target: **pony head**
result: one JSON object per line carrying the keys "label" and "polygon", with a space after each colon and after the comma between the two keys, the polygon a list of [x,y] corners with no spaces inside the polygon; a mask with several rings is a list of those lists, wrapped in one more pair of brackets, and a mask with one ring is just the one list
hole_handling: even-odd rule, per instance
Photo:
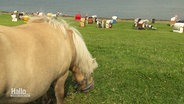
{"label": "pony head", "polygon": [[73,40],[75,47],[75,51],[76,55],[74,65],[72,69],[71,70],[73,74],[74,78],[74,79],[77,83],[77,90],[84,92],[88,92],[93,89],[94,85],[94,83],[93,79],[92,74],[94,70],[95,69],[99,66],[98,65],[95,58],[93,58],[91,54],[90,54],[82,37],[78,30],[74,29],[76,28],[71,28],[71,29],[73,32]]}

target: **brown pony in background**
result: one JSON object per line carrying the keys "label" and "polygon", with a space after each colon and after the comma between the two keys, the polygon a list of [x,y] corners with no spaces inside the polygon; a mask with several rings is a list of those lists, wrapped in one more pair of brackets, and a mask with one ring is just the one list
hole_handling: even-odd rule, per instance
{"label": "brown pony in background", "polygon": [[55,85],[54,87],[57,104],[63,104],[64,92],[64,87],[65,81],[68,75],[69,69],[72,71],[75,80],[78,84],[78,89],[84,92],[86,92],[91,89],[94,85],[93,79],[91,75],[97,67],[97,63],[95,59],[93,59],[86,46],[82,38],[80,33],[74,28],[69,26],[66,22],[62,20],[60,21],[46,17],[44,17],[37,19],[31,19],[29,23],[16,27],[12,27],[0,26],[0,104],[19,104],[31,102],[37,99],[45,94],[48,90],[51,84],[55,81]]}

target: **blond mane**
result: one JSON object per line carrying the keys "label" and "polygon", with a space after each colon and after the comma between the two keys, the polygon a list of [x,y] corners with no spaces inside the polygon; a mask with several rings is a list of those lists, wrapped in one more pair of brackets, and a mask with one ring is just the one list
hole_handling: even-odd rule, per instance
{"label": "blond mane", "polygon": [[98,67],[98,65],[96,61],[89,52],[85,43],[80,32],[76,29],[75,28],[70,26],[62,19],[57,20],[53,18],[47,17],[43,17],[41,18],[34,18],[30,21],[34,23],[36,22],[37,23],[44,22],[48,23],[54,27],[54,28],[58,28],[59,29],[63,32],[66,37],[67,35],[67,30],[71,30],[73,33],[73,41],[75,46],[76,54],[76,59],[74,64],[79,67],[82,72],[88,76],[89,75],[94,72],[92,71]]}
{"label": "blond mane", "polygon": [[71,28],[71,29],[73,32],[73,39],[76,49],[77,57],[75,63],[81,70],[84,73],[88,76],[89,75],[94,72],[92,71],[98,67],[98,65],[96,61],[89,52],[85,43],[84,42],[84,41],[79,31],[74,28]]}
{"label": "blond mane", "polygon": [[63,32],[66,37],[67,34],[67,29],[69,29],[70,28],[68,24],[66,23],[67,22],[62,19],[56,20],[57,19],[50,17],[44,16],[42,17],[31,17],[30,21],[28,22],[31,23],[41,23],[45,22],[50,24],[51,25],[55,28],[57,28]]}

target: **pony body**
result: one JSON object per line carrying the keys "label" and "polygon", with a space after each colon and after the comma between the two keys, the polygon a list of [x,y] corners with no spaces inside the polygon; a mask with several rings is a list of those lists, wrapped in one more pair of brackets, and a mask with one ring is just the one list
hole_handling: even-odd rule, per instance
{"label": "pony body", "polygon": [[[79,32],[70,27],[64,22],[61,23],[55,20],[44,18],[42,19],[37,19],[27,24],[15,27],[10,27],[0,26],[0,83],[1,81],[0,88],[0,104],[9,103],[26,103],[34,100],[46,93],[50,86],[52,82],[56,81],[55,93],[57,91],[59,92],[55,94],[57,99],[57,104],[61,104],[63,97],[58,95],[63,94],[64,90],[64,83],[67,77],[68,73],[68,69],[74,65],[74,64],[78,66],[79,62],[76,63],[78,50],[76,51],[78,48],[76,44],[73,40],[77,41],[74,37],[78,37]],[[10,97],[12,88],[20,88],[25,89],[30,96],[28,97]],[[87,67],[91,69],[88,73],[88,70],[80,67],[81,71],[87,74],[93,73],[93,69],[97,67],[97,63],[95,62],[94,66],[90,63],[93,68]],[[89,55],[87,59],[92,60]],[[86,47],[83,41],[83,47],[81,48]],[[91,55],[87,50],[87,54]],[[63,87],[62,89],[59,87]]]}

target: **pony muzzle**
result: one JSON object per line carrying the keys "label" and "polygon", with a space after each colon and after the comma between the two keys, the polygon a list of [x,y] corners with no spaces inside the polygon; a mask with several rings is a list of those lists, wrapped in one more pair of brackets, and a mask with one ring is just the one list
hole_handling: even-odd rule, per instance
{"label": "pony muzzle", "polygon": [[94,89],[94,81],[93,81],[89,84],[87,84],[85,88],[81,89],[81,93],[82,92],[86,93]]}
{"label": "pony muzzle", "polygon": [[91,81],[89,84],[88,79],[85,79],[81,81],[77,83],[76,83],[75,87],[77,91],[83,92],[86,93],[94,89],[94,81]]}

